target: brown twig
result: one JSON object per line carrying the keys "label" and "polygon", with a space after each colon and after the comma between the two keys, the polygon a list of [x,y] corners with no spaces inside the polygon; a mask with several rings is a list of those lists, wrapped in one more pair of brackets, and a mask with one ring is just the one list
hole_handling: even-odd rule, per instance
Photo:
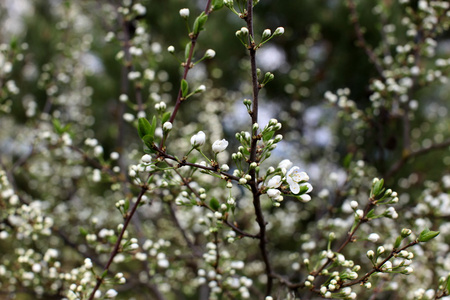
{"label": "brown twig", "polygon": [[[272,268],[267,248],[266,223],[261,206],[260,197],[260,192],[258,188],[257,178],[255,169],[253,168],[248,172],[252,179],[250,185],[253,196],[253,204],[256,216],[256,220],[259,226],[259,246],[262,257],[265,264],[265,272],[267,277],[266,296],[270,296],[273,285]],[[257,76],[256,57],[256,47],[254,42],[253,17],[253,0],[247,0],[247,11],[244,20],[246,21],[249,34],[248,42],[249,46],[248,48],[250,57],[252,85],[253,91],[252,109],[250,113],[252,122],[252,129],[254,124],[258,123],[258,96],[260,87]],[[258,137],[252,134],[252,139],[250,151],[249,165],[250,164],[258,161],[257,154],[257,147]]]}
{"label": "brown twig", "polygon": [[[121,251],[120,246],[123,239],[124,234],[127,229],[129,224],[137,209],[145,193],[147,192],[148,188],[145,184],[141,189],[136,201],[131,210],[127,212],[125,220],[121,231],[119,235],[112,251],[110,255],[109,259],[104,268],[103,274],[107,274],[115,256]],[[103,282],[104,278],[104,275],[97,277],[97,282],[88,299],[90,300],[94,299],[95,292],[97,291]],[[162,300],[163,298],[157,298]]]}
{"label": "brown twig", "polygon": [[[191,41],[191,45],[187,59],[184,65],[184,70],[182,78],[182,80],[186,80],[188,73],[191,68],[192,60],[195,47],[199,34],[199,33],[195,34],[191,34],[190,37]],[[181,85],[180,85],[174,109],[169,119],[169,122],[173,123],[176,117],[178,111],[182,102],[183,102],[182,91]],[[211,0],[207,0],[207,3],[204,12],[206,15],[210,15],[210,10]],[[166,141],[168,134],[167,132],[163,137],[160,144],[159,148],[164,150],[165,141]]]}
{"label": "brown twig", "polygon": [[400,160],[395,163],[391,168],[385,175],[384,178],[389,178],[394,174],[400,170],[401,168],[409,159],[414,158],[418,156],[426,154],[434,150],[441,149],[450,146],[450,139],[448,139],[444,141],[444,142],[432,145],[428,147],[424,148],[411,152],[405,152]]}
{"label": "brown twig", "polygon": [[353,23],[356,35],[358,40],[359,46],[363,48],[370,60],[373,64],[381,77],[384,78],[384,70],[381,63],[378,58],[375,54],[372,49],[366,41],[361,26],[360,26],[358,14],[356,10],[356,6],[353,0],[348,0],[347,2],[350,10],[351,22]]}

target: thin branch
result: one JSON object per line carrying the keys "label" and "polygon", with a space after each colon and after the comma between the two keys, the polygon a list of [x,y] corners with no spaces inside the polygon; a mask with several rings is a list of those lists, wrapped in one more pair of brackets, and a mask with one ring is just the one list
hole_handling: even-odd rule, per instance
{"label": "thin branch", "polygon": [[342,284],[341,287],[344,287],[351,286],[365,282],[372,274],[377,273],[381,271],[381,267],[388,261],[397,254],[402,251],[415,245],[419,243],[419,240],[415,240],[401,248],[397,249],[393,249],[389,255],[382,261],[372,268],[372,270],[367,273],[362,277],[358,279]]}
{"label": "thin branch", "polygon": [[432,151],[444,148],[450,146],[450,139],[448,139],[444,141],[444,142],[432,145],[428,147],[424,148],[411,152],[405,152],[400,160],[395,163],[391,168],[385,175],[384,178],[389,178],[394,174],[400,170],[406,162],[412,158],[426,154]]}
{"label": "thin branch", "polygon": [[[123,239],[124,234],[141,201],[143,196],[149,188],[146,185],[141,188],[140,194],[139,194],[135,203],[130,211],[126,215],[125,221],[122,229],[119,235],[112,251],[110,255],[109,259],[104,268],[103,274],[107,273],[113,261],[115,256],[121,251],[120,246]],[[99,289],[104,279],[104,275],[97,277],[97,282],[88,299],[90,300],[94,299],[95,292]],[[158,299],[163,300],[164,298],[157,288],[153,292],[154,292]]]}
{"label": "thin branch", "polygon": [[[191,45],[189,53],[186,61],[184,66],[184,70],[183,74],[182,79],[186,80],[189,71],[192,67],[192,60],[194,51],[199,34],[198,32],[198,34],[194,34],[190,35],[191,43]],[[175,119],[180,106],[183,101],[181,85],[180,85],[174,109],[170,117],[169,122],[173,123]],[[211,0],[207,0],[207,3],[204,12],[207,16],[210,14],[210,10]],[[167,132],[163,137],[160,144],[159,148],[164,150],[165,141],[166,141],[168,134]]]}
{"label": "thin branch", "polygon": [[[203,165],[187,162],[183,160],[180,160],[176,157],[166,153],[156,146],[154,149],[159,153],[159,156],[166,158],[164,159],[169,159],[175,161],[179,166],[180,167],[184,166],[188,166],[213,172],[214,172],[232,180],[239,181],[240,178],[228,173],[219,171],[217,168],[205,166]],[[172,166],[173,165],[166,161],[168,164]]]}
{"label": "thin branch", "polygon": [[360,25],[357,11],[356,10],[356,6],[353,0],[348,0],[348,6],[350,10],[351,22],[353,23],[356,35],[358,40],[359,46],[363,48],[370,60],[372,62],[380,76],[383,78],[385,77],[383,68],[378,58],[373,51],[366,41],[364,37],[363,31]]}
{"label": "thin branch", "polygon": [[[265,264],[265,272],[267,277],[266,296],[271,294],[273,285],[272,268],[267,248],[266,223],[261,206],[260,197],[260,192],[258,188],[258,182],[255,169],[254,168],[249,171],[252,181],[250,184],[253,196],[253,203],[256,216],[256,220],[260,228],[259,235],[259,246],[262,257]],[[253,94],[251,117],[252,121],[252,128],[254,124],[258,123],[258,103],[259,85],[257,76],[256,57],[256,52],[254,40],[253,19],[253,0],[247,0],[247,13],[244,19],[245,19],[249,33],[249,38],[248,42],[251,67],[251,71]],[[257,162],[257,147],[258,137],[252,134],[252,139],[250,153],[249,163]]]}
{"label": "thin branch", "polygon": [[181,233],[186,243],[193,253],[195,257],[202,257],[202,254],[200,250],[191,240],[188,236],[185,229],[182,227],[176,215],[174,204],[173,200],[172,202],[168,203],[169,209],[170,214],[174,223],[177,228]]}

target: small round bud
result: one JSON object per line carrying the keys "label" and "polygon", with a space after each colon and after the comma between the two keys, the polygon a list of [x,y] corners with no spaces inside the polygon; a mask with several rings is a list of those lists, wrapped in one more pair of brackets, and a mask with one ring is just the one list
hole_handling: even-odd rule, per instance
{"label": "small round bud", "polygon": [[166,131],[170,131],[172,128],[172,123],[170,122],[165,122],[163,125],[163,130]]}
{"label": "small round bud", "polygon": [[205,54],[205,57],[210,59],[215,57],[216,53],[213,49],[208,49]]}
{"label": "small round bud", "polygon": [[407,237],[412,233],[411,229],[405,228],[404,227],[401,231],[401,234],[402,238],[406,238]]}
{"label": "small round bud", "polygon": [[144,154],[146,155],[142,156],[141,161],[144,163],[150,163],[151,161],[151,156],[148,154]]}
{"label": "small round bud", "polygon": [[180,9],[179,13],[182,18],[188,18],[190,13],[189,9],[187,8],[182,8],[184,9]]}
{"label": "small round bud", "polygon": [[272,33],[271,35],[271,31],[270,29],[266,29],[263,31],[262,38],[264,40],[266,40],[271,37]]}
{"label": "small round bud", "polygon": [[119,101],[122,102],[127,102],[129,98],[128,97],[126,94],[121,94],[119,97]]}
{"label": "small round bud", "polygon": [[173,54],[175,51],[175,47],[173,46],[169,46],[167,49],[168,52]]}
{"label": "small round bud", "polygon": [[274,35],[277,36],[284,34],[284,30],[285,31],[283,27],[279,27],[275,30]]}
{"label": "small round bud", "polygon": [[205,91],[206,89],[205,85],[200,85],[195,91],[195,93],[200,93]]}

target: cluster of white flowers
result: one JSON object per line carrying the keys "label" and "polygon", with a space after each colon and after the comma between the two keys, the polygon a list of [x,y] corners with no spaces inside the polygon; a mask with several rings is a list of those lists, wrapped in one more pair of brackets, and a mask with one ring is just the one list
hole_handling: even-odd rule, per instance
{"label": "cluster of white flowers", "polygon": [[271,175],[279,173],[282,175],[276,175],[270,178],[265,185],[267,195],[275,201],[279,202],[283,201],[283,196],[281,195],[283,191],[282,186],[283,183],[287,183],[288,186],[291,193],[298,196],[299,199],[304,202],[307,202],[311,200],[311,196],[307,194],[313,190],[312,184],[308,183],[309,177],[306,172],[301,171],[301,169],[297,166],[291,166],[293,165],[291,161],[286,159],[279,163],[277,168],[278,172],[275,172],[275,168],[269,168],[267,173]]}

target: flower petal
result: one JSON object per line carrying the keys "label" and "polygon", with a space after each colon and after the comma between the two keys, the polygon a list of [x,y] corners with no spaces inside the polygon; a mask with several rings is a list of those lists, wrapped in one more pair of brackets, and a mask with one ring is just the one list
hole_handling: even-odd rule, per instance
{"label": "flower petal", "polygon": [[[298,194],[300,190],[300,188],[299,184],[293,181],[293,182],[289,184],[289,189],[290,187],[291,192],[295,194]],[[289,181],[287,182],[289,183]]]}

